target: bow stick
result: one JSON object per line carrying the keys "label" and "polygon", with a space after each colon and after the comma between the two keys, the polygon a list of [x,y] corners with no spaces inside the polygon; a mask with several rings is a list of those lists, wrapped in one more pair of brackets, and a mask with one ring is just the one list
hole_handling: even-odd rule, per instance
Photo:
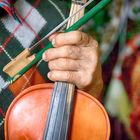
{"label": "bow stick", "polygon": [[[113,0],[101,0],[99,3],[88,12],[79,20],[70,27],[64,31],[67,32],[68,32],[79,29],[79,28],[92,18],[93,16],[99,12]],[[39,61],[41,60],[42,56],[43,53],[48,49],[53,47],[52,43],[50,41],[50,43],[36,54],[34,60],[31,62],[25,67],[16,74],[13,76],[8,78],[6,82],[5,83],[5,84],[0,90],[6,89],[8,86],[14,82],[19,78],[26,72],[35,64]],[[31,49],[35,47],[40,44],[43,40],[50,36],[51,34],[55,32],[68,22],[68,20],[78,13],[79,9],[78,11],[76,13],[64,21],[60,24],[52,31],[48,34],[40,41],[32,47],[31,48]],[[86,7],[92,2],[95,0],[90,0],[80,8],[81,9],[82,7],[82,9]]]}

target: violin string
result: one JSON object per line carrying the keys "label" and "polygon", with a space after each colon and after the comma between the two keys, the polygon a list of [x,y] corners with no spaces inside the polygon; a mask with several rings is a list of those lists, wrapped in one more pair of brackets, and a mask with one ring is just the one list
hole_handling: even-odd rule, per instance
{"label": "violin string", "polygon": [[[63,112],[62,117],[61,124],[59,133],[58,138],[58,140],[61,140],[62,135],[61,137],[62,133],[61,130],[62,132],[62,126],[63,122],[62,121],[63,121],[65,112],[64,113],[67,99],[68,91],[68,89],[67,92],[66,91],[65,96],[64,105],[62,109],[62,114]],[[70,27],[71,24],[72,26],[73,20],[75,20],[76,15],[73,17],[68,21],[67,28]],[[72,2],[70,13],[71,16],[74,12],[75,10],[75,4]],[[61,93],[61,97],[63,92],[62,90],[65,89],[65,85],[66,86],[68,85],[65,83],[62,84]],[[63,136],[66,137],[66,136],[67,135]],[[67,89],[67,86],[66,88]],[[65,137],[65,139],[66,139],[66,138]]]}
{"label": "violin string", "polygon": [[[62,121],[66,121],[66,127],[68,124],[68,122],[64,117],[65,112],[66,108],[67,98],[68,94],[68,85],[67,83],[57,82],[56,83],[56,89],[53,94],[58,94],[57,91],[58,90],[60,94],[59,95],[59,101],[58,99],[54,99],[58,101],[56,102],[55,101],[51,102],[51,104],[55,104],[56,103],[57,107],[57,109],[54,116],[60,116],[62,115],[60,123],[61,123],[60,125],[60,129],[56,130],[59,131],[58,134],[58,140],[61,140],[61,137],[65,137],[66,140],[67,133],[63,134],[61,130],[62,130],[62,125],[64,122]],[[54,124],[51,129],[55,129],[54,130],[53,132],[56,132],[55,130],[57,129],[57,119],[58,118],[54,117],[53,122],[49,122],[52,124],[52,123]],[[47,136],[46,134],[45,138],[49,139],[47,138],[52,139],[54,138],[56,137],[55,133],[53,133],[52,137],[52,138],[51,137],[51,136],[52,135]],[[64,100],[64,101],[65,106],[64,104],[62,109],[62,103],[64,103],[60,101],[63,100]],[[74,9],[76,9],[77,9],[74,5],[74,7],[75,8],[71,10],[74,11],[75,11]],[[61,108],[61,113],[63,114],[59,114],[59,112]],[[51,121],[50,119],[47,121]],[[50,129],[49,132],[51,131]],[[67,91],[65,91],[66,89]]]}
{"label": "violin string", "polygon": [[[74,5],[72,1],[71,11],[70,9],[70,16],[72,14],[74,9]],[[67,28],[71,25],[71,24],[73,17],[68,21]]]}
{"label": "violin string", "polygon": [[[66,83],[63,83],[61,88],[61,92],[60,95],[61,93],[60,98],[62,99],[61,95],[62,96],[63,96],[63,92],[65,92],[65,93],[64,97],[65,96],[64,100],[64,104],[62,108],[61,109],[62,116],[61,121],[59,119],[60,124],[61,122],[59,131],[58,136],[58,140],[62,139],[61,138],[62,131],[61,133],[62,129],[63,125],[62,127],[63,123],[63,122],[65,111],[64,113],[67,99],[68,92],[67,94],[68,90],[66,91],[62,91],[66,89],[65,88]],[[72,1],[71,11],[70,9],[70,15],[73,13],[75,8],[75,3],[74,5]],[[73,17],[68,21],[67,28],[72,24],[72,20],[75,18]],[[57,111],[57,117],[58,115],[59,108]],[[58,126],[55,125],[55,129],[58,129],[56,127]],[[60,101],[59,104],[60,105]],[[58,106],[60,107],[62,106]],[[66,88],[67,90],[67,87]]]}
{"label": "violin string", "polygon": [[[61,131],[59,130],[62,130],[55,126],[59,126],[59,124],[57,124],[58,120],[56,119],[61,117],[61,119],[62,119],[60,123],[62,123],[63,120],[61,116],[63,111],[60,112],[61,108],[62,110],[63,102],[60,100],[65,100],[66,96],[65,92],[66,88],[62,87],[64,86],[62,82],[56,82],[56,89],[53,94],[57,95],[53,102],[50,104],[56,107],[55,110],[53,108],[53,114],[52,112],[53,118],[53,120],[49,119],[51,122],[50,121],[51,125],[51,128],[47,130],[49,130],[48,134],[47,132],[48,136],[46,135],[46,139],[44,140],[52,139],[50,140],[55,139],[56,139],[56,136],[58,139],[58,136]],[[53,133],[51,132],[56,132],[59,131],[57,134],[58,135],[54,135],[57,133],[50,134],[50,132]]]}
{"label": "violin string", "polygon": [[[76,22],[79,15],[79,14],[81,11],[80,12],[76,14],[76,16],[74,16],[74,20],[73,23],[75,23]],[[79,5],[75,4],[75,7],[74,12],[78,11],[78,9]]]}
{"label": "violin string", "polygon": [[[57,90],[59,90],[60,87],[60,91],[61,91],[62,89],[61,89],[61,83],[59,85],[58,82],[56,82],[56,86],[57,86],[57,88],[55,92],[55,94],[57,94]],[[54,123],[55,125],[53,125],[54,127],[53,130],[55,129],[55,125],[56,125],[56,117],[55,117],[55,120],[54,119],[55,123]],[[56,113],[56,116],[58,116],[58,108]],[[53,133],[53,135],[52,135],[52,140],[54,139],[53,137],[54,137],[54,133]],[[59,101],[57,106],[59,106],[59,104],[60,102]],[[61,94],[62,92],[60,92]],[[60,94],[59,95],[61,96]],[[54,104],[54,103],[51,103]],[[60,98],[59,98],[60,99]],[[53,132],[54,132],[54,131]]]}
{"label": "violin string", "polygon": [[[68,130],[69,118],[70,117],[66,118],[64,117],[66,112],[67,114],[69,110],[67,110],[67,104],[68,106],[67,102],[69,93],[68,94],[68,89],[69,85],[67,84],[66,83],[66,88],[67,90],[65,94],[66,94],[66,99],[64,103],[63,114],[63,122],[65,125],[64,120],[66,123],[66,128],[65,126],[66,130]],[[67,28],[71,26],[75,21],[76,23],[77,18],[77,14],[78,15],[80,14],[78,13],[72,18],[71,18],[67,27]],[[70,15],[76,12],[74,11],[78,11],[77,10],[78,5],[74,2],[72,4],[72,9]],[[62,139],[66,140],[67,138],[67,131],[63,136],[60,132],[59,139],[60,140]],[[61,126],[61,131],[59,132],[63,131]]]}
{"label": "violin string", "polygon": [[[79,13],[81,12],[77,13],[75,17],[74,16],[74,21],[72,22],[76,22],[77,20],[77,16],[79,16]],[[77,11],[78,7],[78,6],[79,5],[75,6],[74,12]]]}
{"label": "violin string", "polygon": [[[70,128],[69,127],[69,123],[70,124],[69,120],[71,120],[72,110],[74,98],[74,93],[75,95],[74,90],[75,89],[73,89],[68,85],[70,84],[67,84],[68,88],[68,92],[69,90],[72,94],[70,94],[68,93],[67,103],[67,105],[68,103],[67,108],[65,108],[67,115],[68,113],[68,118],[66,124],[66,129]],[[71,91],[71,89],[72,89],[72,90]]]}
{"label": "violin string", "polygon": [[[73,6],[74,4],[73,13],[74,13],[79,10],[77,10],[78,5],[74,3]],[[71,26],[75,21],[76,23],[76,18],[78,14],[80,11],[74,16]]]}
{"label": "violin string", "polygon": [[[70,117],[68,114],[70,114],[71,107],[70,109],[71,100],[70,103],[68,100],[73,98],[67,96],[73,96],[68,92],[69,90],[69,85],[70,84],[66,83],[62,85],[63,87],[64,85],[67,90],[65,94],[66,94],[65,97],[63,111],[62,110],[63,115],[61,116],[63,116],[62,120],[65,126],[66,130],[68,130],[69,123]],[[71,25],[77,21],[82,15],[81,16],[81,12],[79,12],[75,17],[71,19],[68,26],[67,27],[71,26]],[[59,138],[58,140],[64,139],[65,140],[67,139],[67,135],[67,131],[64,132],[66,132],[65,134],[61,133],[63,134],[60,133],[65,130],[62,130],[62,124],[61,123]],[[74,3],[72,7],[72,12],[71,14],[78,10],[79,8],[80,10],[81,5]],[[69,117],[65,118],[67,117],[63,117],[65,116],[66,113]],[[63,88],[64,90],[64,87]]]}
{"label": "violin string", "polygon": [[[65,117],[65,113],[68,114],[69,114],[69,109],[70,111],[69,105],[67,105],[68,101],[68,95],[71,96],[68,94],[68,90],[69,84],[64,82],[55,82],[55,88],[53,92],[53,97],[54,97],[51,103],[51,109],[50,107],[48,122],[52,127],[50,128],[49,127],[48,125],[46,126],[45,130],[45,136],[43,140],[49,139],[51,140],[56,138],[56,136],[58,140],[64,139],[65,140],[66,140],[67,136],[67,130],[69,122],[69,118]],[[73,5],[75,6],[73,6],[71,11],[74,12],[75,12],[75,10],[79,9],[78,6]],[[74,24],[72,23],[76,22],[77,18],[73,18],[73,20],[69,21],[69,24]],[[57,119],[60,118],[61,118],[60,122],[61,123],[57,124]],[[52,106],[56,106],[55,111],[53,108],[52,110]],[[51,117],[50,119],[51,115],[53,115],[53,120]],[[67,127],[62,127],[63,125],[63,124]],[[60,125],[59,129],[58,130],[58,125]],[[50,132],[53,132],[51,136]],[[61,130],[65,128],[66,128],[65,130]],[[57,131],[57,137],[56,135],[55,131],[56,133]],[[79,16],[81,15],[79,14],[78,14]],[[50,129],[46,129],[47,128],[49,128]],[[61,109],[61,113],[60,111]],[[51,114],[50,112],[51,110]],[[46,131],[47,130],[49,131]]]}
{"label": "violin string", "polygon": [[[65,100],[63,108],[62,111],[63,109],[62,114],[63,112],[62,119],[61,123],[62,121],[60,129],[59,140],[61,140],[61,135],[62,129],[64,118],[65,110],[67,101],[68,91],[68,84],[66,82],[65,85],[63,84],[62,86],[66,86],[62,88],[65,89],[66,87],[65,97],[64,102]],[[66,133],[65,135],[65,140],[66,140]],[[62,96],[62,95],[61,94],[61,96]]]}
{"label": "violin string", "polygon": [[[71,21],[69,26],[72,25],[72,24],[74,21],[77,14],[69,21]],[[72,12],[73,14],[75,11],[75,3],[73,3]]]}
{"label": "violin string", "polygon": [[[59,93],[56,94],[60,94],[60,100],[63,99],[65,101],[63,107],[62,109],[61,107],[61,115],[62,115],[60,127],[58,136],[58,140],[62,140],[60,139],[62,127],[64,115],[65,105],[66,104],[67,92],[64,90],[68,89],[66,87],[66,83],[59,82],[58,84],[62,84],[61,85],[61,89]],[[60,112],[58,112],[61,106],[62,106],[61,103],[64,103],[60,101],[58,105],[57,116],[60,115],[58,113]],[[58,121],[54,122],[57,123],[57,122]],[[60,85],[58,85],[58,86],[59,86]],[[56,130],[56,127],[55,128]]]}
{"label": "violin string", "polygon": [[[56,92],[58,89],[58,85],[56,81],[54,88],[55,87],[52,94],[50,107],[49,110],[48,116],[47,119],[48,117],[46,128],[45,126],[45,130],[44,133],[45,131],[43,138],[43,140],[48,140],[46,139],[53,140],[49,137],[51,136],[47,134],[49,133],[50,134],[49,132],[53,132],[51,131],[55,128],[53,128],[51,126],[51,129],[47,129],[50,128],[49,126],[51,121],[52,122],[54,123],[55,122],[55,118],[53,118],[57,116],[54,114],[54,109],[53,111],[54,106],[52,106],[56,104],[54,103],[56,98],[56,94],[57,96]],[[53,117],[51,117],[52,115],[50,114],[53,114]]]}
{"label": "violin string", "polygon": [[[67,107],[65,107],[65,111],[67,115],[68,113],[68,119],[66,121],[66,129],[68,130],[70,124],[72,112],[73,102],[74,96],[75,92],[74,94],[74,88],[72,91],[71,88],[69,85],[71,84],[67,84],[67,91],[68,89],[67,94],[68,97],[67,98],[66,104],[67,102]],[[68,137],[68,135],[67,133],[65,136],[65,140],[67,135]],[[71,92],[71,94],[68,93]]]}
{"label": "violin string", "polygon": [[[83,11],[82,9],[77,15],[78,15],[77,19],[78,17],[77,21],[81,16],[81,12],[84,12],[85,7],[84,9],[83,7]],[[77,8],[76,10],[80,9],[82,5],[80,3],[79,5],[78,3]]]}
{"label": "violin string", "polygon": [[[57,94],[57,90],[59,90],[60,87],[60,93],[63,93],[61,92],[62,89],[61,89],[61,87],[62,86],[61,83],[59,85],[58,82],[56,82],[57,88],[55,92],[55,94]],[[55,116],[58,116],[58,107],[60,103],[58,100],[57,111],[56,111],[56,115]],[[55,125],[56,125],[56,117],[55,117],[55,120],[54,120],[55,122],[54,123],[55,125],[53,125],[54,127],[53,127],[53,130],[55,129]],[[52,140],[54,139],[53,137],[54,137],[54,133],[53,133],[53,135],[52,135]],[[61,96],[60,94],[57,95]],[[52,103],[53,105],[54,103]],[[60,98],[59,98],[60,99]],[[54,132],[54,131],[53,131]]]}
{"label": "violin string", "polygon": [[[71,25],[76,21],[76,17],[78,13],[71,19]],[[77,8],[78,4],[77,6],[74,2],[73,5],[74,5],[73,8],[73,12],[74,14],[76,10],[77,12]]]}

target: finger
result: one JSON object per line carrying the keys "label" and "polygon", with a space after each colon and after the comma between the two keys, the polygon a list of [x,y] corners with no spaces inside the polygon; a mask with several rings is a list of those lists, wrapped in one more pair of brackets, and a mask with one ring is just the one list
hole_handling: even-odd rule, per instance
{"label": "finger", "polygon": [[80,47],[72,46],[62,46],[64,47],[54,48],[49,49],[43,53],[43,59],[44,61],[48,61],[60,58],[64,58],[75,59],[79,59],[82,54],[81,54],[82,52]]}
{"label": "finger", "polygon": [[56,38],[54,37],[61,33],[65,33],[63,31],[59,31],[54,33],[50,36],[49,37],[49,41],[52,41],[53,38]]}
{"label": "finger", "polygon": [[55,70],[51,71],[48,73],[48,78],[52,81],[60,81],[65,82],[72,83],[78,87],[76,88],[83,89],[86,87],[89,87],[87,86],[91,83],[92,79],[92,75],[88,74],[87,74],[86,78],[83,78],[83,72],[68,71],[64,71]]}
{"label": "finger", "polygon": [[52,43],[54,46],[55,47],[59,47],[65,45],[69,45],[67,44],[72,45],[82,45],[80,44],[84,45],[88,45],[90,41],[91,37],[85,33],[78,31],[73,31],[71,32],[65,33],[61,33],[57,35],[52,39]]}
{"label": "finger", "polygon": [[[91,36],[88,44],[86,44],[86,47],[92,47],[96,49],[98,49],[99,46],[97,41],[95,40],[94,40]],[[83,46],[85,45],[80,44]]]}
{"label": "finger", "polygon": [[80,61],[76,60],[77,61],[70,59],[64,58],[60,58],[58,59],[54,59],[56,60],[49,61],[48,66],[50,70],[57,70],[66,71],[70,70],[71,71],[77,71],[79,69],[80,63],[79,65]]}
{"label": "finger", "polygon": [[56,32],[54,33],[50,36],[49,36],[48,40],[49,38],[49,41],[53,41],[51,40],[56,37],[56,36],[60,33]]}
{"label": "finger", "polygon": [[32,55],[26,58],[30,61],[33,61],[35,59],[35,55],[34,54]]}
{"label": "finger", "polygon": [[55,71],[50,71],[48,74],[48,78],[53,81],[60,81],[72,83],[74,84],[77,83],[77,82],[79,79],[77,72],[69,71],[61,71],[53,70]]}

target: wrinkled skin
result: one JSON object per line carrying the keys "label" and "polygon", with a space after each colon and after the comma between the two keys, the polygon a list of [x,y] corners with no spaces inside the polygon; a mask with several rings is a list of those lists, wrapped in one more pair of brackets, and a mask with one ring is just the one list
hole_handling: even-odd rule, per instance
{"label": "wrinkled skin", "polygon": [[43,60],[47,62],[49,67],[50,71],[48,74],[48,78],[53,81],[64,81],[72,83],[76,85],[79,89],[83,90],[96,97],[99,97],[102,89],[103,85],[101,70],[101,66],[99,62],[99,50],[97,41],[96,41],[90,36],[80,31],[71,31],[73,32],[65,33],[56,33],[54,34],[49,38],[52,43],[54,47],[44,52],[43,56]]}

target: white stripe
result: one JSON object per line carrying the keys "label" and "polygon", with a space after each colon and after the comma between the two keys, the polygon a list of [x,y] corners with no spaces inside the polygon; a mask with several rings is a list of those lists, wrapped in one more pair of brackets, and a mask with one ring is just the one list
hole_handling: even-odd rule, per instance
{"label": "white stripe", "polygon": [[0,128],[4,123],[5,119],[2,119],[0,123]]}
{"label": "white stripe", "polygon": [[12,57],[1,44],[0,47],[4,52],[10,60],[14,59]]}
{"label": "white stripe", "polygon": [[3,78],[2,77],[1,75],[0,77],[0,87],[4,86],[5,84],[5,82]]}
{"label": "white stripe", "polygon": [[[30,10],[30,9],[34,8],[33,9],[29,16],[28,16],[26,20],[29,24],[34,30],[38,35],[39,32],[44,26],[47,22],[45,20],[36,9],[31,6],[30,4],[23,0],[19,0],[19,2],[18,0],[15,6],[22,17],[25,17]],[[24,24],[23,23],[19,29],[18,29],[14,35],[17,39],[22,45],[24,48],[28,48],[31,44],[32,42],[35,38],[35,34]],[[2,18],[2,22],[5,27],[9,32],[13,32],[19,24],[18,22],[13,19],[13,18],[9,16],[10,17],[6,17]]]}
{"label": "white stripe", "polygon": [[64,21],[65,19],[65,17],[61,10],[52,0],[48,0],[56,9],[62,18]]}

